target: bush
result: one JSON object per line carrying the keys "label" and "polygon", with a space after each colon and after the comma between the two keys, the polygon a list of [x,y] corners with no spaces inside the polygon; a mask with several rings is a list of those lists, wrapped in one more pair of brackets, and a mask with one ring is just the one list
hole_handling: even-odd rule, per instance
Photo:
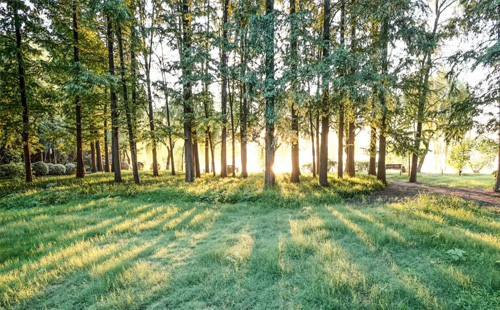
{"label": "bush", "polygon": [[[158,170],[159,172],[161,169],[161,165],[159,164],[157,164]],[[151,164],[150,169],[151,170],[153,170],[153,164]]]}
{"label": "bush", "polygon": [[130,169],[130,165],[126,162],[121,162],[121,169],[124,170],[128,170]]}
{"label": "bush", "polygon": [[64,175],[66,173],[66,169],[64,165],[60,164],[55,164],[53,167],[53,175]]}
{"label": "bush", "polygon": [[54,169],[53,171],[54,167],[54,164],[52,163],[47,163],[48,168],[49,170],[48,174],[50,175],[54,175]]}
{"label": "bush", "polygon": [[49,168],[46,163],[42,162],[44,161],[39,161],[32,164],[32,169],[35,176],[44,176],[49,174]]}
{"label": "bush", "polygon": [[67,163],[65,166],[66,171],[65,172],[66,175],[71,175],[75,173],[76,171],[76,164],[72,163]]}
{"label": "bush", "polygon": [[25,175],[25,168],[23,163],[17,163],[11,162],[13,163],[5,164],[0,166],[0,176],[5,177],[11,178],[22,177]]}

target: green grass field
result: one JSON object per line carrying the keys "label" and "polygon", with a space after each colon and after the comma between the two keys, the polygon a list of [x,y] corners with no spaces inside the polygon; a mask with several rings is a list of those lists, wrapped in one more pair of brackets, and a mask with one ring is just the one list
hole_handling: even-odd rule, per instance
{"label": "green grass field", "polygon": [[[423,173],[418,174],[418,182],[431,186],[450,187],[476,188],[488,190],[492,190],[495,180],[493,174],[465,174],[461,176],[454,174],[445,174],[443,175],[439,174]],[[408,175],[406,174],[399,175],[399,173],[392,172],[388,172],[388,179],[395,179],[404,181],[408,181]]]}
{"label": "green grass field", "polygon": [[454,198],[427,196],[397,204],[368,203],[363,195],[382,187],[373,178],[364,177],[340,181],[332,178],[330,187],[321,189],[311,177],[303,177],[301,185],[290,185],[282,175],[278,178],[281,185],[263,191],[263,175],[251,176],[248,180],[203,178],[192,185],[186,185],[181,177],[163,175],[156,180],[145,173],[141,187],[132,184],[128,173],[124,185],[113,185],[111,175],[89,175],[84,181],[66,177],[40,179],[30,186],[14,181],[0,181],[0,308],[11,309],[500,309],[500,213],[491,209],[481,209],[468,202]]}

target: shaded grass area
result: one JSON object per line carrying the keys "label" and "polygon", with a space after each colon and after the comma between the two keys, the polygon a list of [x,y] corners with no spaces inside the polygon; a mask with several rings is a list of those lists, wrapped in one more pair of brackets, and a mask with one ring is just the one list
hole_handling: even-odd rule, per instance
{"label": "shaded grass area", "polygon": [[[270,190],[260,190],[262,176],[253,176],[248,180],[200,180],[194,185],[183,185],[181,177],[173,179],[165,176],[157,180],[146,177],[143,191],[131,184],[119,185],[107,184],[109,191],[84,194],[78,190],[84,183],[66,179],[42,180],[30,187],[10,185],[12,194],[0,198],[1,203],[16,198],[22,205],[0,209],[0,307],[19,309],[335,309],[499,309],[500,303],[500,214],[452,197],[421,196],[416,199],[396,204],[362,204],[363,199],[351,202],[342,199],[348,188],[360,188],[350,191],[349,198],[378,187],[378,183],[368,178],[345,180],[325,189],[316,188],[313,180],[306,177],[300,186],[285,183]],[[66,202],[52,203],[40,199],[49,186],[73,193]],[[93,176],[84,182],[91,190],[110,176]],[[22,208],[23,194],[39,200],[36,206]],[[466,252],[457,259],[447,252],[451,249],[460,249]],[[250,199],[242,194],[231,196],[230,192],[246,192]],[[220,201],[220,197],[234,197],[229,200]]]}
{"label": "shaded grass area", "polygon": [[[442,174],[419,173],[418,178],[418,182],[431,186],[448,187],[479,188],[477,189],[492,190],[495,180],[493,174],[463,174],[461,177],[457,174],[448,174],[440,175]],[[406,174],[399,175],[399,173],[394,173],[392,172],[387,175],[389,179],[395,179],[403,181],[408,181],[408,175]]]}

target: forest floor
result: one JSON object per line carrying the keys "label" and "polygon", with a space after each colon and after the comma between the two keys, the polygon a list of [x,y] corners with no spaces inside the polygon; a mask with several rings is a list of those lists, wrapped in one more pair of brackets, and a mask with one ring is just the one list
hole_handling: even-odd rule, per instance
{"label": "forest floor", "polygon": [[204,177],[191,184],[185,184],[182,176],[174,177],[164,174],[156,179],[146,172],[141,174],[142,186],[133,185],[131,173],[125,173],[125,184],[113,184],[111,174],[93,174],[80,181],[70,177],[39,178],[30,186],[21,182],[0,180],[0,309],[345,309],[500,309],[500,211],[495,208],[485,208],[454,196],[424,195],[392,202],[371,199],[369,194],[382,188],[374,178],[363,177],[341,180],[330,178],[330,186],[322,189],[311,176],[303,176],[300,185],[289,184],[287,175],[279,175],[277,187],[263,190],[263,175],[252,175],[249,179]]}

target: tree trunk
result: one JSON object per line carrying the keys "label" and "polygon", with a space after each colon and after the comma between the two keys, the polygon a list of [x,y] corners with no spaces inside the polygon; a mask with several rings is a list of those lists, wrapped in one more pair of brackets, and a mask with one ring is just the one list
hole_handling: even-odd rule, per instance
{"label": "tree trunk", "polygon": [[107,128],[108,128],[107,108],[107,104],[105,104],[104,107],[104,118],[105,116],[104,123],[104,150],[105,154],[104,171],[108,173],[110,172],[109,157],[108,138],[108,132]]}
{"label": "tree trunk", "polygon": [[316,121],[315,119],[316,127],[315,126],[316,132],[315,134],[316,138],[316,159],[312,159],[315,160],[316,160],[316,174],[319,174],[320,160],[320,137],[319,139],[320,133],[320,116],[319,110],[316,114]]}
{"label": "tree trunk", "polygon": [[315,157],[316,159],[315,148],[315,141],[314,137],[315,137],[313,124],[312,115],[312,108],[309,112],[309,118],[311,137],[311,141],[312,159],[312,169],[313,177],[316,178],[316,162]]}
{"label": "tree trunk", "polygon": [[194,158],[195,172],[195,176],[196,178],[200,178],[201,176],[201,171],[199,158],[198,143],[197,136],[197,132],[195,128],[193,131],[193,148]]}
{"label": "tree trunk", "polygon": [[292,98],[291,115],[291,127],[292,131],[291,156],[292,165],[291,180],[292,183],[299,183],[300,175],[299,150],[299,125],[298,112],[295,100],[297,84],[296,77],[297,71],[298,51],[296,33],[297,32],[296,25],[296,21],[294,20],[296,12],[296,5],[295,0],[290,0],[290,16],[291,20],[290,31],[290,47],[291,67],[292,85],[291,89],[293,100]]}
{"label": "tree trunk", "polygon": [[240,105],[241,103],[240,114],[241,120],[240,118],[241,155],[242,178],[248,178],[247,163],[247,128],[248,108],[247,87],[245,79],[246,71],[246,32],[246,27],[245,31],[242,37],[241,42],[241,67],[240,78],[242,82],[241,84]]}
{"label": "tree trunk", "polygon": [[22,135],[25,170],[25,178],[26,182],[32,182],[33,178],[31,164],[31,160],[29,140],[29,109],[27,101],[25,78],[24,62],[22,52],[21,20],[19,19],[18,10],[19,1],[13,1],[14,21],[16,40],[16,52],[18,67],[19,90],[21,97],[21,104],[23,109],[22,116],[23,124]]}
{"label": "tree trunk", "polygon": [[265,46],[265,70],[266,74],[265,89],[265,98],[266,102],[265,115],[266,126],[265,139],[265,185],[270,186],[275,184],[274,164],[275,156],[275,124],[276,120],[275,109],[275,99],[274,60],[274,0],[266,0],[266,15]]}
{"label": "tree trunk", "polygon": [[[498,145],[498,160],[497,169],[494,187],[493,190],[496,192],[500,192],[500,114],[499,112],[498,127],[498,138],[499,136]],[[499,103],[499,109],[500,107],[500,101]]]}
{"label": "tree trunk", "polygon": [[230,105],[230,111],[231,133],[231,137],[232,153],[231,151],[232,157],[232,168],[233,166],[232,173],[232,177],[236,177],[235,166],[235,136],[234,115],[234,80],[231,84],[230,101],[229,99]]}
{"label": "tree trunk", "polygon": [[192,92],[192,84],[190,80],[191,78],[193,64],[191,58],[191,48],[192,42],[191,31],[190,0],[182,0],[182,15],[183,35],[182,33],[183,48],[181,60],[182,64],[183,84],[184,130],[185,175],[185,181],[189,183],[194,182],[195,174],[193,152],[193,109],[191,100]]}
{"label": "tree trunk", "polygon": [[423,141],[425,147],[425,151],[420,158],[419,162],[418,163],[417,172],[420,173],[421,173],[422,168],[427,154],[429,151],[429,146],[430,142],[428,140],[424,140],[426,141]]}
{"label": "tree trunk", "polygon": [[348,134],[349,132],[348,141],[348,147],[347,145],[348,153],[348,157],[347,172],[349,177],[355,177],[355,125],[354,121],[349,121],[348,126]]}
{"label": "tree trunk", "polygon": [[[386,171],[386,149],[387,119],[386,88],[379,90],[379,98],[382,111],[382,115],[381,119],[379,141],[379,157],[377,173],[377,179],[387,186]],[[381,72],[383,76],[387,72],[388,68],[388,64],[389,26],[389,22],[388,17],[385,17],[382,27],[380,37],[381,35],[381,41],[383,45],[382,54],[382,65]],[[382,83],[383,87],[387,87],[387,82],[385,79]]]}
{"label": "tree trunk", "polygon": [[[110,99],[112,130],[112,167],[114,174],[114,182],[122,182],[120,161],[119,142],[119,115],[117,99],[116,92],[113,85],[111,85],[110,90]],[[110,18],[107,16],[107,36],[108,54],[109,72],[111,77],[114,77],[115,73],[114,62],[114,51],[113,44],[114,40],[112,23]]]}
{"label": "tree trunk", "polygon": [[229,0],[222,0],[223,8],[222,40],[221,47],[221,94],[222,129],[221,136],[221,177],[227,177],[227,110],[227,76],[228,72],[227,63],[227,32],[228,14],[228,10]]}
{"label": "tree trunk", "polygon": [[[170,116],[170,109],[168,97],[168,92],[169,91],[165,90],[165,104],[167,115],[167,125],[169,130],[168,134],[169,150],[170,148],[171,158],[170,156],[171,163],[170,161],[171,173],[172,175],[176,175],[174,159],[174,146],[172,138],[172,130]],[[165,78],[164,81],[166,81]]]}
{"label": "tree trunk", "polygon": [[[76,129],[76,144],[77,153],[76,160],[77,164],[76,171],[76,178],[83,178],[85,175],[85,168],[83,160],[83,152],[82,129],[82,117],[81,102],[78,94],[74,97],[75,107]],[[72,12],[73,20],[73,46],[75,70],[80,71],[79,48],[78,18],[77,9],[77,5],[76,0],[74,0],[72,6],[73,14]]]}
{"label": "tree trunk", "polygon": [[369,165],[368,174],[371,175],[375,176],[376,174],[376,150],[377,146],[376,144],[377,134],[375,126],[371,125],[370,143],[369,150],[369,157],[370,155],[369,161]]}
{"label": "tree trunk", "polygon": [[[323,77],[322,87],[323,89],[322,100],[321,133],[321,141],[319,169],[319,184],[322,186],[327,186],[328,182],[327,178],[328,174],[328,145],[329,123],[330,110],[329,99],[329,79],[326,72]],[[329,56],[330,34],[330,17],[331,13],[330,8],[330,0],[324,0],[323,34],[323,42],[322,55],[323,61]]]}
{"label": "tree trunk", "polygon": [[[343,163],[344,153],[343,155],[344,149],[344,122],[345,114],[344,107],[343,98],[341,98],[339,104],[338,127],[338,153],[337,174],[338,178],[343,178],[344,167]],[[341,9],[340,32],[340,42],[341,46],[345,46],[345,0],[341,0]],[[340,69],[340,75],[342,76],[345,74],[344,69]]]}
{"label": "tree trunk", "polygon": [[[123,100],[123,104],[125,108],[129,144],[132,168],[134,180],[135,184],[140,184],[140,180],[138,170],[136,147],[134,131],[134,126],[132,122],[132,113],[130,104],[128,98],[128,92],[125,73],[125,65],[122,34],[121,26],[118,26],[117,31],[118,47],[120,62],[120,71],[122,88]],[[155,168],[153,165],[153,170]]]}
{"label": "tree trunk", "polygon": [[103,170],[102,157],[100,141],[98,140],[96,140],[95,143],[96,152],[97,166],[97,171],[102,172]]}
{"label": "tree trunk", "polygon": [[91,170],[93,173],[97,172],[96,152],[95,151],[95,141],[91,141],[90,145],[91,151],[90,153],[91,157]]}

